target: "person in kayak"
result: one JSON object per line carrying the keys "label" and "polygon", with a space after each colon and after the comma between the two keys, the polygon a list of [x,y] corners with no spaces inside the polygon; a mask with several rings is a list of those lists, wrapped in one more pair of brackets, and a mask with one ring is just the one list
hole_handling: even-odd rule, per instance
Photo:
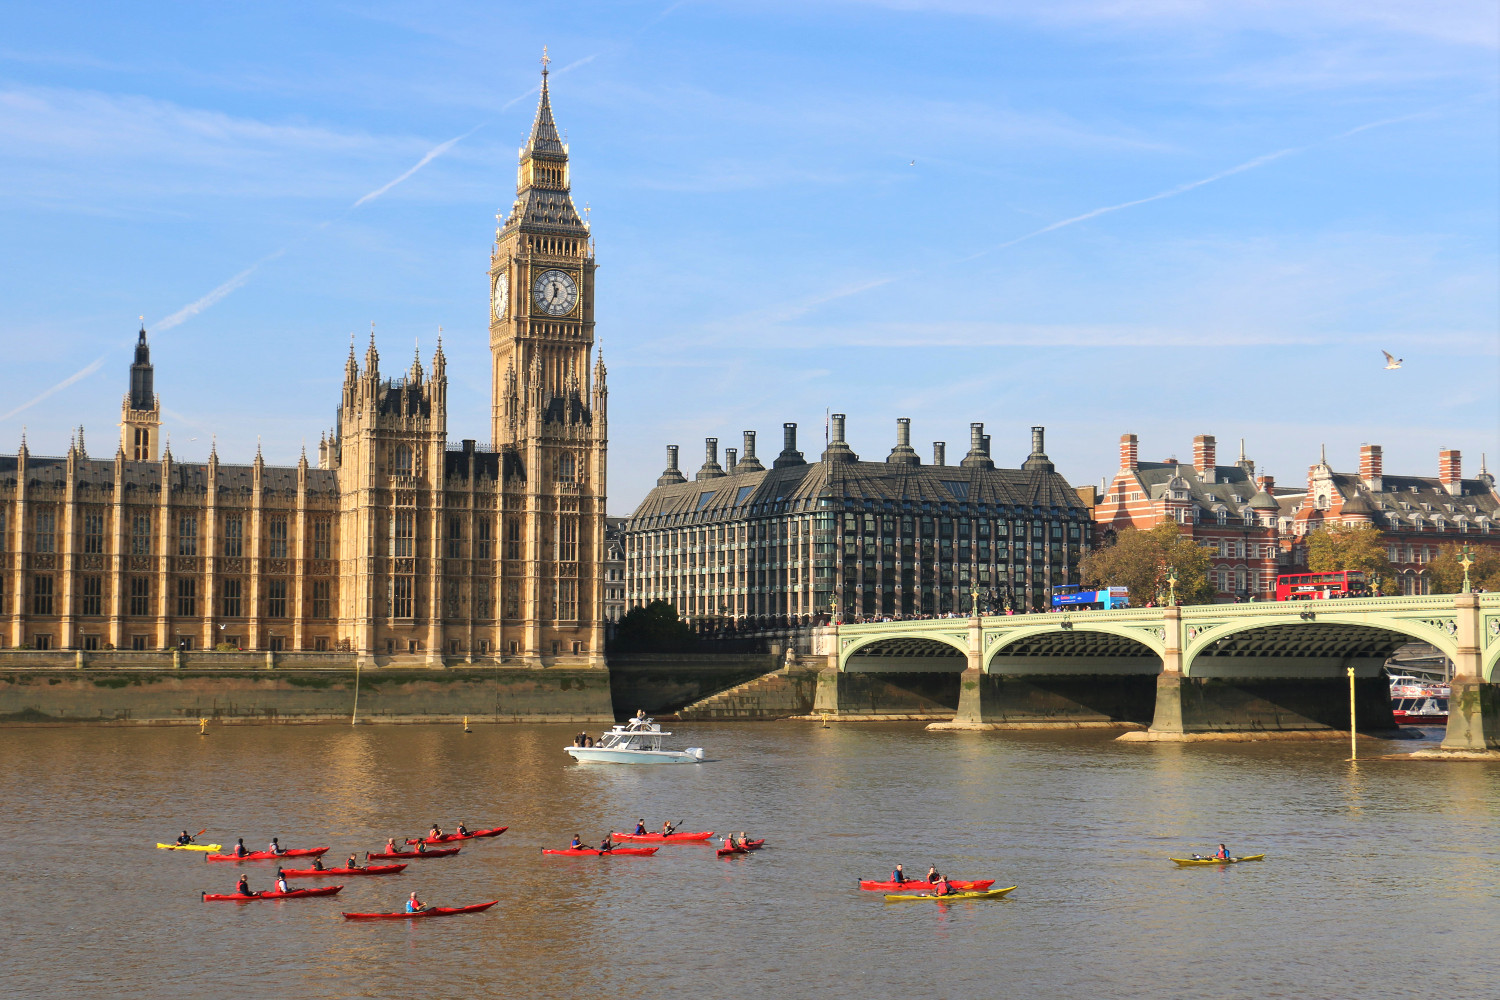
{"label": "person in kayak", "polygon": [[1230,855],[1225,844],[1221,843],[1214,857],[1221,860],[1228,860]]}
{"label": "person in kayak", "polygon": [[275,889],[277,892],[286,893],[291,891],[286,878],[285,873],[278,865],[275,882]]}
{"label": "person in kayak", "polygon": [[607,834],[600,844],[599,851],[602,855],[612,852],[615,846],[612,840],[612,834]]}
{"label": "person in kayak", "polygon": [[416,852],[420,854],[426,854],[427,849],[425,840],[418,840],[416,847]]}
{"label": "person in kayak", "polygon": [[575,833],[575,835],[569,845],[569,850],[577,850],[582,849],[582,843],[579,835]]}
{"label": "person in kayak", "polygon": [[428,907],[419,900],[415,891],[410,893],[409,898],[405,905],[405,913],[419,913],[425,911]]}
{"label": "person in kayak", "polygon": [[245,896],[253,896],[254,894],[249,888],[247,875],[241,874],[239,877],[234,893]]}
{"label": "person in kayak", "polygon": [[237,842],[231,853],[236,857],[244,857],[249,853],[243,842],[243,837],[237,839]]}
{"label": "person in kayak", "polygon": [[674,832],[675,828],[669,820],[663,823],[661,834],[664,837],[668,837]]}
{"label": "person in kayak", "polygon": [[435,822],[431,828],[428,835],[429,838],[435,840],[441,840],[443,836],[443,832]]}
{"label": "person in kayak", "polygon": [[177,839],[175,843],[179,846],[182,846],[192,844],[193,838],[185,829]]}
{"label": "person in kayak", "polygon": [[314,857],[312,861],[312,869],[316,871],[323,871],[325,869],[320,857]]}
{"label": "person in kayak", "polygon": [[455,836],[469,836],[470,831],[467,828],[462,821],[459,821],[455,829]]}
{"label": "person in kayak", "polygon": [[345,864],[345,867],[349,869],[357,869],[360,867],[357,862],[357,854],[351,854]]}
{"label": "person in kayak", "polygon": [[941,875],[934,866],[930,866],[925,880],[931,883],[935,883],[941,879]]}
{"label": "person in kayak", "polygon": [[267,849],[268,853],[279,856],[286,854],[286,850],[279,845],[278,838],[273,837]]}
{"label": "person in kayak", "polygon": [[639,836],[647,835],[647,830],[644,824],[643,818],[639,818],[634,831],[634,835]]}
{"label": "person in kayak", "polygon": [[958,891],[944,878],[939,876],[933,881],[931,895],[936,897],[940,897],[954,894]]}
{"label": "person in kayak", "polygon": [[393,837],[389,837],[385,846],[384,853],[401,853],[401,850],[396,845]]}
{"label": "person in kayak", "polygon": [[898,863],[892,873],[891,881],[897,885],[901,885],[908,881],[902,865]]}

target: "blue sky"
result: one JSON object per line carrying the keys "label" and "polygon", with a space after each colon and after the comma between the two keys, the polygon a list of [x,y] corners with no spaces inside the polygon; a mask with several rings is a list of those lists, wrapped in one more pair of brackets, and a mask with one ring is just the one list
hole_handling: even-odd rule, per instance
{"label": "blue sky", "polygon": [[[386,370],[405,368],[418,339],[426,360],[441,325],[450,365],[450,438],[487,437],[486,267],[495,221],[514,199],[515,158],[534,114],[539,52],[551,47],[554,110],[572,145],[575,201],[590,205],[600,264],[598,327],[610,373],[611,513],[628,513],[662,470],[665,444],[680,443],[690,475],[710,434],[733,446],[748,427],[773,454],[785,419],[802,423],[804,452],[821,451],[825,410],[848,413],[850,443],[864,458],[884,458],[903,415],[923,456],[937,438],[961,457],[971,420],[984,420],[1002,465],[1024,459],[1032,423],[1048,426],[1048,453],[1076,485],[1114,473],[1119,434],[1139,433],[1143,459],[1190,458],[1193,434],[1214,433],[1230,458],[1238,443],[1283,485],[1302,481],[1322,442],[1336,468],[1354,469],[1360,443],[1383,444],[1387,471],[1435,475],[1439,447],[1461,448],[1470,474],[1483,451],[1500,468],[1500,133],[1497,11],[1489,0],[1131,0],[658,3],[36,4],[8,7],[0,45],[0,326],[7,372],[0,400],[0,447],[60,455],[80,422],[95,456],[112,455],[137,315],[145,313],[174,455],[202,460],[216,434],[222,460],[289,462],[331,424],[350,334],[376,329]],[[1383,371],[1381,348],[1407,360],[1401,371]],[[437,150],[419,171],[368,199]]]}

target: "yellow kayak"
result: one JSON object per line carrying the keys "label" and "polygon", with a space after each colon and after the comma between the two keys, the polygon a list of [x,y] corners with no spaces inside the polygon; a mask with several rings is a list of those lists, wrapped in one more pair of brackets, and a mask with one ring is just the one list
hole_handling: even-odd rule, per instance
{"label": "yellow kayak", "polygon": [[1265,858],[1264,853],[1250,856],[1234,857],[1226,859],[1210,858],[1202,859],[1198,858],[1188,859],[1171,858],[1171,860],[1179,866],[1221,865],[1252,861],[1259,861]]}
{"label": "yellow kayak", "polygon": [[195,844],[181,845],[161,843],[157,843],[156,847],[159,849],[176,850],[218,852],[222,850],[222,845],[214,844]]}
{"label": "yellow kayak", "polygon": [[963,892],[946,895],[941,897],[928,894],[885,894],[886,902],[899,901],[941,901],[945,902],[965,900],[1002,898],[1018,886],[1012,886],[1006,888],[975,892]]}

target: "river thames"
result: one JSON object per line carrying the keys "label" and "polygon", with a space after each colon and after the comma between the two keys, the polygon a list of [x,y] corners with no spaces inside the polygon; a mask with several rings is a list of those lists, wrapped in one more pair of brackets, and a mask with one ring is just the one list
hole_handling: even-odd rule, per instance
{"label": "river thames", "polygon": [[[0,731],[8,778],[0,792],[4,879],[11,910],[3,945],[6,995],[28,997],[756,997],[1475,997],[1495,995],[1494,931],[1500,920],[1500,771],[1489,765],[1346,760],[1347,743],[1119,744],[1109,732],[928,734],[918,724],[785,724],[679,725],[673,745],[704,745],[712,763],[669,767],[575,765],[561,752],[575,730],[564,726],[315,726],[215,727],[206,739],[187,728],[31,728]],[[200,855],[154,850],[154,842],[208,827],[207,842],[332,846],[325,863],[461,819],[471,827],[509,824],[502,838],[467,843],[458,858],[417,862],[397,877],[343,879],[339,897],[242,904],[203,904],[199,891],[229,892],[240,869],[267,889],[275,864],[206,864]],[[720,861],[706,847],[670,846],[651,858],[543,858],[538,849],[629,827],[637,817],[768,838],[764,852]],[[855,880],[883,877],[896,863],[1020,887],[1004,901],[888,904]],[[431,904],[501,901],[485,914],[423,921],[347,922],[338,912],[396,909],[412,889]],[[1264,863],[1180,871],[1166,859],[1223,842],[1236,854],[1266,853]],[[1361,741],[1362,755],[1422,746]]]}

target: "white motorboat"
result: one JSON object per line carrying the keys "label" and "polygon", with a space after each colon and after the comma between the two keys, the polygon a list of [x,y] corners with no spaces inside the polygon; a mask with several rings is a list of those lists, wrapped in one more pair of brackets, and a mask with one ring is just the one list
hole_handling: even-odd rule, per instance
{"label": "white motorboat", "polygon": [[593,747],[569,746],[564,750],[577,761],[640,764],[694,764],[704,761],[703,748],[691,747],[681,750],[663,749],[662,739],[673,735],[661,729],[660,725],[649,719],[638,718],[625,725],[617,725],[601,736]]}

